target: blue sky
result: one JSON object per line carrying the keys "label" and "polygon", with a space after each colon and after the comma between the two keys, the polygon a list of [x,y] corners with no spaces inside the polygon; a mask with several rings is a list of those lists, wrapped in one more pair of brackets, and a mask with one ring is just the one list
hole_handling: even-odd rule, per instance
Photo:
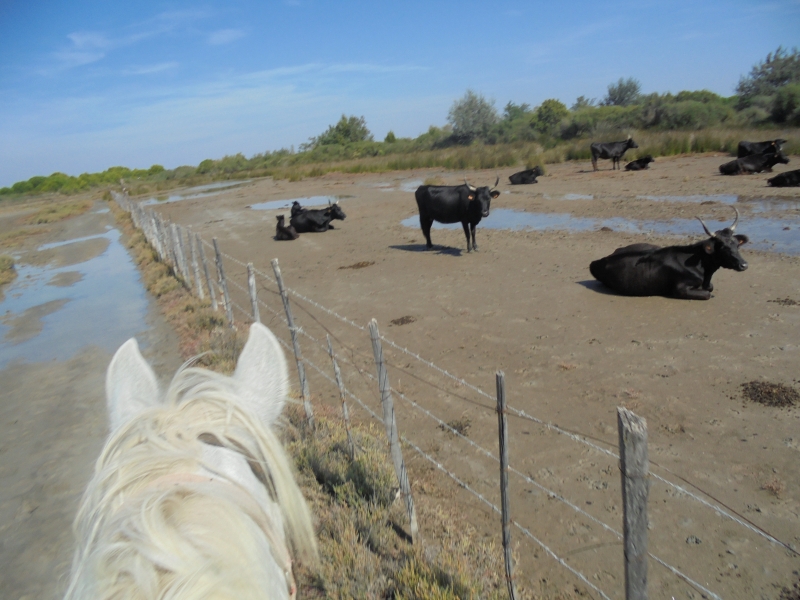
{"label": "blue sky", "polygon": [[141,169],[157,163],[169,168],[240,152],[247,155],[299,145],[337,121],[342,114],[363,116],[377,140],[391,129],[399,136],[415,137],[432,125],[445,125],[450,106],[469,88],[495,101],[500,112],[508,101],[533,105],[554,97],[570,106],[579,94],[602,99],[609,84],[624,76],[639,79],[644,93],[704,89],[731,96],[740,77],[779,46],[800,46],[800,0],[638,0],[550,2],[355,1],[323,2],[312,0],[198,2],[141,0],[135,3],[109,0],[0,0],[0,186],[60,170],[71,175],[101,171],[116,164]]}

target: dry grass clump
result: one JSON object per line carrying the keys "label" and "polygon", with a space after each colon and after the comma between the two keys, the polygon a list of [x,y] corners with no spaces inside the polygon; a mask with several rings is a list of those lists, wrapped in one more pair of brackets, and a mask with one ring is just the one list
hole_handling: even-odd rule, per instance
{"label": "dry grass clump", "polygon": [[82,200],[80,201],[66,203],[60,202],[54,202],[42,208],[26,219],[25,223],[32,224],[40,224],[57,222],[67,218],[85,213],[92,207],[93,202],[90,200]]}
{"label": "dry grass clump", "polygon": [[26,238],[36,235],[46,233],[50,230],[44,229],[26,228],[22,228],[0,233],[0,247],[11,248],[19,246]]}
{"label": "dry grass clump", "polygon": [[779,499],[785,490],[785,483],[777,477],[773,477],[767,481],[762,484],[761,488]]}
{"label": "dry grass clump", "polygon": [[475,543],[466,535],[462,519],[454,519],[440,511],[430,511],[417,504],[420,521],[426,523],[426,528],[437,532],[435,552],[429,542],[426,550],[410,543],[405,532],[407,525],[405,506],[398,494],[395,475],[389,463],[382,430],[375,426],[350,428],[357,450],[353,461],[349,457],[346,430],[331,408],[321,407],[315,416],[316,430],[301,435],[303,416],[298,406],[288,410],[291,427],[287,428],[292,438],[287,448],[295,459],[304,493],[318,522],[318,541],[320,545],[321,563],[316,572],[300,569],[298,580],[301,595],[305,597],[423,599],[492,598],[501,597],[499,575],[504,571],[494,548]]}
{"label": "dry grass clump", "polygon": [[16,278],[17,274],[14,264],[14,261],[12,257],[7,255],[0,255],[0,285],[8,284]]}

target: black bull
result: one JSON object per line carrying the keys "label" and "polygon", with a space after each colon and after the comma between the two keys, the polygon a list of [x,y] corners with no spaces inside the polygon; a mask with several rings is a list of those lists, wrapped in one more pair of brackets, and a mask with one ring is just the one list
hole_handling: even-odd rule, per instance
{"label": "black bull", "polygon": [[612,160],[612,170],[619,168],[619,163],[621,158],[629,148],[639,148],[630,136],[627,140],[616,142],[595,142],[590,145],[590,149],[592,157],[593,170],[597,172],[597,161],[599,158]]}
{"label": "black bull", "polygon": [[620,294],[631,296],[665,296],[683,299],[709,299],[713,290],[711,278],[720,267],[740,271],[746,270],[748,265],[739,252],[739,247],[748,241],[747,235],[733,234],[740,214],[736,210],[736,219],[731,227],[711,233],[703,221],[699,219],[710,238],[692,245],[661,247],[649,244],[635,244],[618,249],[607,257],[594,261],[590,265],[590,271],[596,279]]}
{"label": "black bull", "polygon": [[482,218],[489,216],[491,200],[499,196],[500,192],[494,189],[499,181],[499,176],[491,190],[488,186],[476,188],[466,182],[462,185],[454,186],[438,186],[422,185],[417,188],[415,196],[419,211],[421,228],[426,239],[426,249],[432,248],[430,233],[431,228],[434,221],[447,224],[461,222],[467,241],[467,251],[478,250],[475,238],[475,228]]}

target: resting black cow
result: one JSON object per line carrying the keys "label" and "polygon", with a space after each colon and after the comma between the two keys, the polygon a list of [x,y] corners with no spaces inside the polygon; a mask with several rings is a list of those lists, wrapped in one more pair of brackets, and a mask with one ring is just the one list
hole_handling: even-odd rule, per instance
{"label": "resting black cow", "polygon": [[426,239],[427,249],[432,248],[430,233],[433,222],[448,223],[461,222],[467,241],[467,251],[478,250],[475,238],[475,230],[477,225],[483,217],[489,217],[491,200],[499,196],[500,192],[494,189],[499,181],[499,176],[491,189],[487,186],[476,188],[466,182],[462,185],[456,186],[433,186],[425,185],[419,186],[415,193],[415,197],[419,210],[421,228]]}
{"label": "resting black cow", "polygon": [[294,228],[290,225],[287,227],[284,222],[284,215],[279,215],[275,218],[277,219],[275,239],[281,241],[289,241],[298,239],[299,235]]}
{"label": "resting black cow", "polygon": [[630,171],[636,171],[640,170],[649,169],[649,163],[654,162],[654,160],[650,154],[644,157],[637,159],[626,164],[625,170]]}
{"label": "resting black cow", "polygon": [[786,143],[786,140],[782,139],[776,139],[776,140],[757,142],[751,142],[743,141],[739,142],[737,149],[737,158],[741,158],[753,155],[761,154],[769,152],[778,152],[782,149],[782,145]]}
{"label": "resting black cow", "polygon": [[775,187],[795,187],[800,186],[800,169],[796,170],[788,171],[780,174],[767,180],[767,185]]}
{"label": "resting black cow", "polygon": [[747,235],[733,234],[740,214],[736,211],[736,219],[730,227],[711,233],[703,221],[698,217],[709,239],[691,245],[681,246],[660,247],[649,244],[635,244],[620,248],[607,257],[594,261],[590,265],[590,272],[599,281],[620,294],[631,296],[651,296],[658,295],[684,299],[708,300],[713,290],[711,278],[720,267],[741,271],[746,270],[748,265],[739,252],[739,247],[748,241]]}
{"label": "resting black cow", "polygon": [[335,219],[343,220],[347,217],[340,207],[338,201],[323,209],[303,209],[290,218],[290,223],[298,233],[319,232],[324,232],[335,227],[329,223]]}
{"label": "resting black cow", "polygon": [[307,210],[300,205],[299,201],[295,200],[292,204],[290,215],[290,219],[306,211]]}
{"label": "resting black cow", "polygon": [[719,166],[720,173],[724,175],[733,175],[758,173],[764,171],[771,172],[774,165],[778,163],[788,164],[789,160],[781,151],[777,152],[753,155],[737,159]]}
{"label": "resting black cow", "polygon": [[543,175],[543,169],[539,166],[512,174],[509,178],[510,183],[514,185],[525,184],[530,184],[537,183],[537,177]]}
{"label": "resting black cow", "polygon": [[590,148],[592,156],[592,163],[594,171],[598,171],[597,164],[598,158],[607,159],[612,159],[612,170],[619,167],[620,159],[629,148],[638,148],[638,146],[630,137],[625,141],[605,143],[595,142],[591,144]]}

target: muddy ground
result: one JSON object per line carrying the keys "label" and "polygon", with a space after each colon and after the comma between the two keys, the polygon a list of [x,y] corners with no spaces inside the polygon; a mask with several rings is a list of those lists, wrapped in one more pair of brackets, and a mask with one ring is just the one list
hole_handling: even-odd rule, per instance
{"label": "muddy ground", "polygon": [[[653,598],[700,597],[703,587],[725,598],[775,598],[800,566],[797,554],[757,533],[763,530],[795,549],[800,545],[800,407],[778,409],[744,401],[741,384],[761,380],[797,387],[800,376],[800,306],[774,301],[800,298],[800,257],[742,248],[750,269],[741,273],[723,269],[714,276],[715,294],[709,301],[619,297],[591,280],[589,262],[631,242],[686,243],[704,238],[696,220],[690,233],[677,238],[609,231],[506,231],[478,225],[479,252],[467,254],[462,230],[433,230],[434,251],[427,252],[415,218],[410,228],[400,222],[417,214],[413,190],[421,180],[493,184],[496,172],[420,171],[356,176],[335,174],[299,182],[258,180],[210,197],[160,204],[158,211],[210,240],[216,236],[225,258],[237,320],[247,317],[245,262],[271,277],[270,259],[278,258],[287,286],[354,322],[353,327],[308,302],[295,297],[295,317],[307,335],[301,336],[302,353],[323,371],[331,371],[322,347],[329,332],[340,353],[348,389],[380,414],[368,333],[360,328],[376,317],[383,335],[465,381],[456,381],[394,348],[386,348],[391,383],[442,421],[465,428],[468,439],[496,455],[495,371],[504,371],[509,405],[540,421],[510,416],[510,466],[529,479],[511,475],[513,519],[587,579],[571,574],[525,533],[514,529],[519,584],[533,591],[583,591],[602,598],[587,582],[613,597],[624,597],[622,542],[598,520],[619,533],[622,529],[620,480],[616,459],[603,452],[617,447],[616,408],[624,405],[647,420],[653,473],[683,487],[683,491],[652,477],[650,481],[650,551],[694,582],[687,583],[651,559],[649,587]],[[708,222],[731,224],[735,211],[718,197],[695,203],[648,200],[638,196],[736,195],[741,219],[736,232],[746,233],[756,218],[776,217],[798,230],[800,189],[766,188],[766,175],[722,177],[716,169],[728,157],[710,155],[658,159],[647,172],[612,172],[608,161],[594,174],[589,162],[552,165],[536,185],[507,186],[511,168],[499,171],[501,195],[491,207],[596,218],[624,217],[658,221],[699,216]],[[396,408],[402,434],[477,492],[498,506],[498,464],[400,399]],[[337,196],[348,218],[324,234],[305,234],[292,243],[274,241],[275,216],[289,210],[253,210],[251,204],[321,195]],[[487,505],[443,476],[432,463],[409,448],[405,451],[417,493],[439,496],[443,504],[458,503],[487,539],[499,541],[498,517]],[[286,337],[275,285],[259,275],[262,320]],[[315,401],[337,404],[336,388],[313,368],[309,369]],[[593,449],[541,424],[553,423],[592,441]],[[785,198],[787,202],[764,206],[755,198]],[[703,503],[726,507],[730,519]],[[553,497],[562,494],[581,514]],[[360,419],[367,413],[351,401]],[[567,194],[593,198],[564,200]]]}
{"label": "muddy ground", "polygon": [[[278,257],[286,286],[352,321],[353,326],[295,295],[293,305],[304,356],[329,376],[330,364],[321,347],[329,333],[340,359],[347,389],[380,414],[367,322],[376,317],[383,335],[457,377],[457,381],[400,350],[385,345],[391,384],[405,396],[395,398],[400,433],[432,459],[405,448],[414,492],[459,508],[485,539],[500,544],[499,517],[482,501],[441,473],[431,459],[498,506],[498,466],[470,441],[496,456],[495,371],[505,372],[508,402],[518,413],[509,415],[512,518],[529,533],[513,528],[518,587],[548,596],[624,597],[621,502],[617,459],[616,407],[624,406],[647,419],[651,470],[649,550],[692,581],[688,583],[651,558],[649,588],[651,598],[700,598],[704,588],[724,598],[777,598],[800,565],[795,549],[800,545],[800,407],[776,408],[744,401],[740,385],[761,380],[799,387],[800,306],[778,300],[800,300],[800,257],[742,248],[750,268],[742,273],[722,270],[714,276],[714,297],[706,302],[610,295],[590,277],[588,263],[626,244],[642,241],[665,244],[702,239],[701,226],[682,238],[608,231],[505,231],[478,225],[479,252],[467,254],[461,230],[433,230],[434,251],[426,252],[420,228],[400,224],[417,213],[412,191],[420,181],[436,176],[442,183],[492,184],[496,172],[419,171],[368,175],[333,174],[298,182],[259,180],[211,196],[158,205],[159,212],[199,233],[207,242],[216,237],[225,259],[237,321],[247,320],[245,264],[251,261],[260,274],[272,276],[271,259]],[[2,531],[0,595],[10,598],[56,597],[69,556],[70,522],[104,435],[102,384],[109,353],[90,348],[67,363],[16,365],[2,372],[0,527]],[[716,167],[730,158],[710,155],[660,159],[645,173],[612,172],[607,161],[593,174],[589,162],[552,165],[536,186],[507,186],[508,168],[500,171],[502,193],[491,208],[598,218],[621,217],[662,221],[699,215],[709,223],[732,222],[734,210],[719,199],[701,203],[653,201],[638,196],[739,195],[739,232],[747,234],[748,221],[765,215],[787,219],[787,226],[798,227],[800,189],[776,190],[765,187],[766,176],[721,177]],[[295,242],[274,241],[275,215],[289,210],[253,210],[252,204],[320,195],[337,196],[348,218],[324,234],[304,234]],[[288,341],[275,284],[258,275],[261,319]],[[178,353],[162,321],[152,318],[152,346],[162,374],[173,371]],[[313,401],[339,405],[336,387],[313,367],[309,371]],[[466,443],[404,399],[408,398],[466,434]],[[749,199],[780,196],[788,200],[779,210],[763,207]],[[437,534],[421,523],[424,540],[435,551]],[[368,420],[367,412],[350,398],[354,418]],[[577,441],[563,432],[575,432],[594,446]],[[579,575],[556,562],[544,545]],[[54,227],[52,236],[76,236]],[[568,193],[593,199],[564,200]],[[767,532],[787,546],[769,540],[759,532]]]}
{"label": "muddy ground", "polygon": [[[59,598],[63,596],[74,544],[71,526],[81,497],[107,433],[104,393],[105,370],[111,358],[111,350],[90,344],[69,359],[43,362],[13,361],[14,345],[39,334],[43,327],[42,318],[60,309],[65,302],[52,301],[18,314],[2,314],[0,318],[8,327],[0,351],[13,360],[0,373],[0,597],[11,600]],[[40,227],[47,232],[29,238],[13,251],[17,264],[75,266],[76,270],[63,272],[52,279],[48,285],[66,287],[80,279],[80,264],[105,251],[108,240],[96,238],[38,251],[44,243],[74,240],[102,233],[115,224],[107,210]],[[180,364],[177,338],[161,317],[153,300],[141,331],[136,334],[145,355],[162,378],[168,378]],[[20,228],[22,220],[36,207],[26,206],[0,210],[0,233]],[[96,209],[103,211],[104,203],[98,203]]]}

